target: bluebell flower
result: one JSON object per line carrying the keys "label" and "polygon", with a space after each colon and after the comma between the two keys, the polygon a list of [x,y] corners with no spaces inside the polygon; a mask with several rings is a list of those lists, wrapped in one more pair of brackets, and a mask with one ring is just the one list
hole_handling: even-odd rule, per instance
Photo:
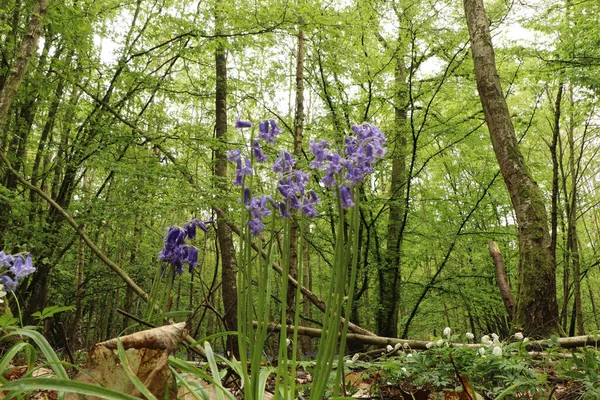
{"label": "bluebell flower", "polygon": [[249,225],[250,232],[253,236],[257,236],[261,235],[264,230],[264,224],[261,220],[260,218],[252,218],[248,223],[248,227]]}
{"label": "bluebell flower", "polygon": [[257,161],[261,163],[266,161],[268,157],[263,152],[261,149],[259,142],[255,140],[254,139],[252,147],[252,151],[253,155]]}
{"label": "bluebell flower", "polygon": [[245,176],[252,175],[253,171],[250,160],[247,158],[245,159],[245,163],[243,164],[240,157],[237,161],[236,177],[232,183],[237,186],[243,186],[243,181]]}
{"label": "bluebell flower", "polygon": [[276,136],[280,134],[283,131],[278,126],[275,120],[271,119],[272,120],[266,120],[262,122],[259,122],[259,138],[266,141],[271,144],[274,144]]}
{"label": "bluebell flower", "polygon": [[308,165],[312,168],[317,169],[323,169],[325,163],[327,156],[331,153],[325,150],[329,145],[327,141],[322,141],[316,142],[313,140],[311,140],[309,146],[309,152],[315,156],[315,159],[311,161],[312,162]]}
{"label": "bluebell flower", "polygon": [[354,206],[355,205],[352,199],[352,195],[350,187],[346,186],[347,185],[342,185],[340,188],[340,197],[342,208],[349,208]]}
{"label": "bluebell flower", "polygon": [[252,127],[252,123],[248,121],[244,120],[242,120],[239,118],[236,119],[235,127],[238,128],[248,128]]}
{"label": "bluebell flower", "polygon": [[307,195],[303,202],[301,209],[302,212],[310,218],[315,218],[318,214],[315,205],[319,202],[319,198],[314,190],[310,190]]}
{"label": "bluebell flower", "polygon": [[211,220],[202,222],[199,218],[195,218],[186,223],[183,228],[172,226],[167,230],[164,239],[164,248],[159,252],[158,259],[173,266],[176,274],[181,274],[184,272],[183,265],[188,264],[190,272],[194,267],[198,265],[198,248],[186,243],[185,239],[191,239],[195,238],[196,232],[196,228],[199,228],[205,232],[209,231],[207,225],[215,222]]}
{"label": "bluebell flower", "polygon": [[237,162],[240,158],[241,153],[241,149],[233,149],[235,150],[230,150],[226,152],[226,157],[228,161],[233,162]]}
{"label": "bluebell flower", "polygon": [[0,251],[0,266],[10,267],[14,261],[14,257],[12,255],[8,254],[7,255],[4,251]]}
{"label": "bluebell flower", "polygon": [[267,200],[267,196],[261,196],[257,198],[251,198],[249,202],[246,206],[247,209],[254,218],[263,219],[267,217],[271,214],[271,209],[270,211],[266,204]]}
{"label": "bluebell flower", "polygon": [[292,157],[290,153],[286,151],[281,151],[279,156],[271,167],[274,172],[286,174],[290,173],[296,165],[296,160]]}
{"label": "bluebell flower", "polygon": [[11,292],[15,290],[18,284],[18,280],[16,277],[14,280],[9,277],[6,275],[2,275],[0,278],[2,280],[4,287],[6,291]]}
{"label": "bluebell flower", "polygon": [[36,270],[33,266],[31,257],[32,256],[28,255],[24,262],[23,259],[20,255],[15,259],[13,264],[10,268],[10,270],[13,274],[16,279],[20,279],[25,277],[31,274]]}
{"label": "bluebell flower", "polygon": [[215,222],[211,220],[202,222],[199,218],[195,218],[185,223],[183,229],[185,231],[187,238],[191,239],[195,239],[196,233],[196,227],[200,228],[203,232],[207,233],[209,229],[207,225],[214,223]]}
{"label": "bluebell flower", "polygon": [[291,217],[291,215],[286,206],[285,203],[281,202],[279,204],[280,213],[280,217],[283,218],[287,218]]}
{"label": "bluebell flower", "polygon": [[255,196],[249,200],[246,205],[247,210],[249,211],[252,218],[248,223],[249,228],[252,235],[257,236],[263,232],[264,228],[264,223],[261,221],[265,218],[271,215],[271,210],[267,206],[267,201],[274,204],[273,200],[268,196],[261,196],[257,198]]}

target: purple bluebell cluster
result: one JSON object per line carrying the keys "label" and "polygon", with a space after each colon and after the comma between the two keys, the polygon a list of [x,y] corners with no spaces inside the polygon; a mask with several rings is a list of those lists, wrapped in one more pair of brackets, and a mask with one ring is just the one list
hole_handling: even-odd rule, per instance
{"label": "purple bluebell cluster", "polygon": [[[315,157],[310,166],[316,169],[325,170],[325,175],[320,182],[326,187],[340,185],[339,194],[342,207],[346,208],[354,206],[351,187],[363,182],[366,176],[373,172],[373,165],[376,160],[383,157],[386,151],[385,145],[386,139],[382,132],[375,126],[365,123],[359,126],[353,126],[352,130],[356,135],[346,137],[345,142],[344,157],[329,148],[329,144],[325,141],[316,142],[312,140],[308,149]],[[341,176],[344,182],[338,182]]]}
{"label": "purple bluebell cluster", "polygon": [[10,254],[6,254],[4,251],[0,251],[0,268],[5,266],[6,270],[0,273],[0,278],[7,292],[11,292],[15,290],[18,284],[20,279],[24,278],[31,274],[37,270],[33,267],[31,256],[27,252],[24,257],[21,253],[14,256]]}
{"label": "purple bluebell cluster", "polygon": [[158,259],[163,262],[168,263],[175,267],[175,273],[180,274],[184,273],[183,265],[188,264],[190,273],[195,266],[199,265],[198,258],[198,249],[184,241],[187,239],[193,240],[196,236],[197,228],[208,233],[208,225],[213,223],[213,221],[205,221],[195,218],[185,224],[183,228],[175,226],[171,226],[167,231],[164,238],[164,248],[159,252]]}
{"label": "purple bluebell cluster", "polygon": [[274,144],[276,136],[278,135],[283,131],[278,126],[275,120],[272,119],[267,121],[259,122],[259,138],[271,144]]}
{"label": "purple bluebell cluster", "polygon": [[251,216],[252,217],[248,223],[251,235],[259,236],[264,230],[264,226],[263,219],[271,215],[271,211],[267,205],[267,201],[273,205],[275,204],[271,196],[267,196],[251,197],[250,191],[247,187],[244,194],[245,205]]}
{"label": "purple bluebell cluster", "polygon": [[[351,128],[355,135],[346,138],[343,156],[331,149],[328,141],[310,141],[309,151],[316,157],[310,163],[311,168],[326,171],[321,181],[324,187],[339,187],[338,194],[343,208],[353,207],[352,186],[363,182],[366,175],[372,173],[374,162],[385,155],[386,138],[376,126],[366,123]],[[279,175],[278,190],[282,197],[282,201],[275,202],[270,196],[251,197],[249,189],[245,189],[243,203],[252,216],[248,223],[252,235],[259,236],[264,230],[263,219],[271,214],[267,203],[271,203],[273,209],[278,211],[281,218],[289,218],[292,210],[298,210],[312,219],[319,214],[316,208],[319,198],[314,190],[306,190],[311,174],[296,168],[297,161],[289,152],[282,150],[276,160],[271,166],[271,170]],[[258,140],[253,140],[251,150],[253,159],[260,163],[266,162],[267,157],[262,151],[260,140],[274,145],[276,136],[282,132],[274,120],[266,120],[258,123],[259,131]],[[232,184],[244,187],[244,177],[254,173],[251,161],[243,157],[240,148],[227,152],[228,160],[237,164],[236,176]],[[252,123],[237,119],[235,127],[240,128],[252,127]]]}
{"label": "purple bluebell cluster", "polygon": [[[271,170],[280,175],[278,190],[284,199],[277,202],[270,196],[251,197],[249,189],[245,189],[243,202],[249,212],[251,217],[248,223],[251,234],[255,236],[260,236],[264,230],[263,219],[272,214],[268,206],[268,202],[274,210],[279,211],[280,218],[287,218],[291,216],[290,210],[299,210],[311,218],[317,216],[317,211],[315,207],[319,200],[318,196],[313,190],[307,191],[305,188],[309,181],[310,174],[296,168],[297,161],[288,151],[281,151],[275,161],[271,166]],[[271,119],[259,122],[259,131],[258,140],[253,140],[251,148],[253,159],[260,163],[265,162],[267,158],[263,151],[259,142],[262,141],[274,145],[276,137],[283,131],[277,125],[276,121]],[[237,149],[227,152],[228,160],[237,164],[236,177],[232,183],[243,187],[244,177],[253,173],[252,164],[245,158],[246,164],[242,164],[242,151]],[[242,124],[239,120],[235,123],[237,128],[248,127],[248,124]]]}

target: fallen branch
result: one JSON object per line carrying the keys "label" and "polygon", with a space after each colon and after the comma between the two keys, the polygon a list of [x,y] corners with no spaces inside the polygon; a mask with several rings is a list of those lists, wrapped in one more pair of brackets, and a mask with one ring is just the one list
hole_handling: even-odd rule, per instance
{"label": "fallen branch", "polygon": [[[419,350],[423,350],[427,349],[427,345],[430,341],[393,338],[350,333],[346,336],[347,341],[363,344],[378,346],[385,349],[388,345],[395,347],[398,343],[403,348],[407,348]],[[543,340],[529,341],[526,346],[528,350],[547,348],[557,345],[563,348],[571,348],[600,345],[600,336],[596,335],[581,336],[558,338],[556,342],[548,339]],[[313,337],[320,337],[322,329],[298,326],[298,335]],[[476,348],[486,347],[486,345],[475,343],[464,344],[462,343],[451,343],[451,347],[461,347]],[[281,329],[281,325],[271,323],[267,326],[269,331],[279,332]],[[288,333],[294,333],[294,326],[287,326],[286,328]],[[256,327],[257,323],[255,320],[254,324]]]}

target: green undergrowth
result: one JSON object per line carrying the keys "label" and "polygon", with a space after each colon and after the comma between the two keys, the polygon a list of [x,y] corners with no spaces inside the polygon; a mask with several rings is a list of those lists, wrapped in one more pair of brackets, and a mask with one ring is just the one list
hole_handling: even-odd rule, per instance
{"label": "green undergrowth", "polygon": [[[532,353],[526,340],[500,341],[496,335],[483,337],[481,345],[476,345],[469,340],[448,334],[445,338],[435,338],[424,351],[403,347],[389,348],[370,358],[360,354],[345,358],[330,374],[324,398],[338,399],[355,397],[382,399],[556,399],[600,399],[600,353],[597,347],[587,347],[570,350],[561,349],[555,340],[549,340],[542,352]],[[67,371],[75,371],[80,369],[65,362],[61,354],[57,354],[35,327],[2,326],[0,364],[0,399],[3,394],[13,398],[28,398],[44,389],[47,398],[61,398],[63,393],[72,392],[109,399],[131,399],[131,395],[119,393],[112,389],[73,381]],[[204,346],[209,359],[207,363],[196,364],[185,360],[185,351],[170,357],[169,365],[177,386],[183,386],[198,399],[210,399],[206,385],[210,385],[218,399],[236,399],[242,396],[240,362],[225,359],[212,351],[209,343],[205,341]],[[296,398],[310,398],[316,361],[300,361],[296,374]],[[276,387],[275,367],[267,364],[261,367],[260,386],[271,393]],[[154,398],[132,373],[127,374],[144,398]],[[51,370],[51,376],[36,377],[36,372],[44,369]],[[123,348],[119,345],[118,354],[125,366]],[[14,374],[15,366],[21,372]]]}

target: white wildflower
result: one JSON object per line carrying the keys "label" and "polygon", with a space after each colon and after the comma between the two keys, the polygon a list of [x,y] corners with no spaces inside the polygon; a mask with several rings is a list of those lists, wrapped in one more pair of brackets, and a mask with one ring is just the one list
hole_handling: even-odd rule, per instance
{"label": "white wildflower", "polygon": [[527,337],[526,336],[523,340],[524,343],[529,341],[530,339]]}
{"label": "white wildflower", "polygon": [[5,300],[1,299],[7,295],[7,293],[8,292],[4,291],[4,287],[3,283],[0,283],[0,304],[4,303],[4,301]]}
{"label": "white wildflower", "polygon": [[355,354],[354,354],[351,360],[353,363],[359,360],[360,355],[361,354],[357,353]]}
{"label": "white wildflower", "polygon": [[406,374],[408,374],[407,369],[404,367],[402,367],[401,370]]}
{"label": "white wildflower", "polygon": [[467,332],[465,335],[468,340],[473,340],[474,338],[474,334],[470,332]]}
{"label": "white wildflower", "polygon": [[440,347],[443,346],[444,342],[444,340],[443,339],[439,339],[436,343],[436,346]]}
{"label": "white wildflower", "polygon": [[443,331],[443,335],[449,338],[450,338],[451,334],[451,329],[450,327],[446,327]]}
{"label": "white wildflower", "polygon": [[491,335],[493,340],[495,341],[499,340],[499,336],[497,334],[493,333]]}
{"label": "white wildflower", "polygon": [[292,343],[292,340],[288,338],[286,338],[286,343],[287,347],[290,347]]}
{"label": "white wildflower", "polygon": [[524,336],[522,332],[516,332],[514,336],[516,340],[523,340],[524,338]]}
{"label": "white wildflower", "polygon": [[498,357],[502,356],[502,348],[498,346],[495,346],[492,351],[492,353],[494,356],[498,356]]}
{"label": "white wildflower", "polygon": [[407,342],[406,341],[403,345],[404,348],[407,349],[409,348],[409,346]]}
{"label": "white wildflower", "polygon": [[412,357],[414,355],[411,353],[409,353],[405,356],[408,358]]}
{"label": "white wildflower", "polygon": [[394,347],[394,351],[395,349],[396,351],[400,349],[402,346],[402,344],[401,343],[397,343]]}
{"label": "white wildflower", "polygon": [[391,345],[387,345],[386,348],[386,350],[388,353],[393,351],[394,349]]}
{"label": "white wildflower", "polygon": [[489,336],[488,335],[484,335],[481,339],[481,341],[484,345],[488,345],[492,343],[492,341],[491,341]]}
{"label": "white wildflower", "polygon": [[434,343],[433,342],[429,342],[426,344],[426,348],[429,349],[434,346]]}
{"label": "white wildflower", "polygon": [[485,352],[486,352],[484,347],[480,347],[478,350],[479,355],[483,357],[485,356]]}

